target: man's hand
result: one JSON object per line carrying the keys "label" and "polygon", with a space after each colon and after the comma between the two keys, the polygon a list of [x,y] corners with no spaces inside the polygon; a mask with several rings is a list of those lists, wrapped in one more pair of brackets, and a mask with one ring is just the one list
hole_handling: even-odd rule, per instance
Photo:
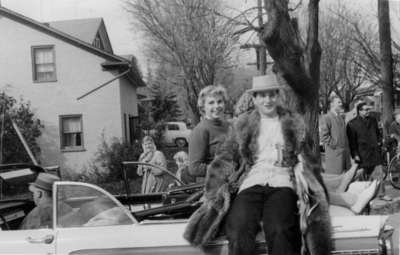
{"label": "man's hand", "polygon": [[354,157],[354,159],[355,163],[359,163],[360,161],[360,157],[358,155]]}

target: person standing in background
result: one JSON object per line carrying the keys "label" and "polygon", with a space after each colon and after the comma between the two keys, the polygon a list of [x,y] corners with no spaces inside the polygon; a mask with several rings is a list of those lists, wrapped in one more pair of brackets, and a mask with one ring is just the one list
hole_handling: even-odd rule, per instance
{"label": "person standing in background", "polygon": [[343,107],[340,98],[334,96],[330,101],[330,109],[328,113],[324,115],[321,124],[320,134],[320,138],[324,146],[325,150],[325,172],[331,174],[341,174],[344,169],[349,169],[351,165],[350,158],[349,146],[346,131],[346,126],[342,115],[343,111]]}
{"label": "person standing in background", "polygon": [[357,117],[351,120],[347,125],[347,134],[349,141],[350,152],[352,157],[355,162],[359,164],[360,168],[364,168],[363,179],[368,180],[371,174],[377,166],[381,166],[382,163],[380,147],[380,136],[378,124],[377,120],[374,117],[370,116],[370,107],[365,103],[361,103],[357,105]]}
{"label": "person standing in background", "polygon": [[[145,165],[139,165],[137,169],[138,176],[143,176],[142,186],[141,190],[142,194],[152,193],[165,191],[168,187],[168,176],[161,170],[157,168]],[[139,162],[148,163],[159,166],[166,169],[166,160],[164,154],[160,151],[158,151],[154,142],[153,138],[149,136],[145,136],[142,141],[142,145],[143,151],[139,158]]]}

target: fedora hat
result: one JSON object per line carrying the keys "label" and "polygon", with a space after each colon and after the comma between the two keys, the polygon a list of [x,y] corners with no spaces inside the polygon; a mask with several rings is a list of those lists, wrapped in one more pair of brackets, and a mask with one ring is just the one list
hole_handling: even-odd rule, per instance
{"label": "fedora hat", "polygon": [[37,188],[48,191],[52,191],[52,186],[55,181],[60,181],[60,178],[52,174],[46,173],[39,173],[35,181],[29,184]]}
{"label": "fedora hat", "polygon": [[283,80],[275,74],[267,74],[269,75],[257,76],[253,77],[252,88],[248,90],[249,93],[260,92],[258,91],[278,90],[283,88],[281,87],[285,84]]}

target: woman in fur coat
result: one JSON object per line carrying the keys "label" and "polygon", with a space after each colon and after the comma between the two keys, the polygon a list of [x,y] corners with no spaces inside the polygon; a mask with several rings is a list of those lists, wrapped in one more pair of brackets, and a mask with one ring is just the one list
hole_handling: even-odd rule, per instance
{"label": "woman in fur coat", "polygon": [[253,96],[256,109],[240,115],[233,125],[226,140],[207,170],[205,192],[202,205],[190,218],[184,237],[195,246],[204,246],[220,232],[224,219],[226,235],[229,241],[229,254],[255,254],[255,237],[262,223],[269,254],[298,254],[327,255],[332,250],[330,222],[327,197],[320,173],[320,165],[313,157],[306,142],[305,124],[302,117],[286,110],[279,106],[279,92],[281,85],[275,75],[267,75],[253,78],[253,88],[249,91]]}

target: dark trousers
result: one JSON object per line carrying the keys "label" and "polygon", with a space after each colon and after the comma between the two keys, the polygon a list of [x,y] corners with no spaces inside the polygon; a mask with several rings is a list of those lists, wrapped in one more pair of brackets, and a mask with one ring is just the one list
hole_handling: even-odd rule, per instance
{"label": "dark trousers", "polygon": [[253,255],[255,251],[255,242],[256,236],[260,228],[260,222],[262,222],[268,249],[268,255],[289,255],[300,254],[301,246],[301,236],[299,224],[299,217],[297,205],[297,195],[292,189],[284,187],[275,188],[273,187],[256,185],[240,192],[234,200],[226,219],[226,232],[229,242],[229,255]]}
{"label": "dark trousers", "polygon": [[374,171],[376,167],[377,166],[369,166],[367,167],[363,167],[364,170],[363,170],[361,178],[362,180],[360,181],[370,181],[371,179],[371,175]]}

